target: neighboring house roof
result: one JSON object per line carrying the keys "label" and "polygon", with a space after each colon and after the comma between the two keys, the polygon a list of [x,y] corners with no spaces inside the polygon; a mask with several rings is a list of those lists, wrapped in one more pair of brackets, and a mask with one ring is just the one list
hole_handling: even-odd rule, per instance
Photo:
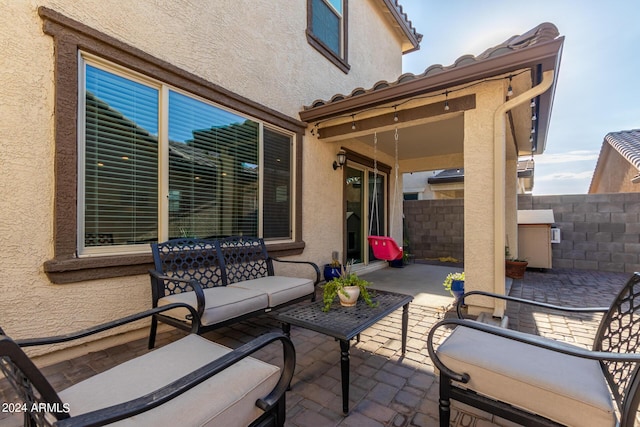
{"label": "neighboring house roof", "polygon": [[[458,169],[450,169],[444,170],[427,179],[427,183],[433,185],[448,183],[464,182],[464,168],[460,168]],[[518,178],[527,180],[524,190],[531,191],[533,185],[534,165],[534,161],[530,159],[519,160],[517,166],[517,174]]]}
{"label": "neighboring house roof", "polygon": [[[613,132],[606,134],[602,145],[589,187],[588,193],[625,192],[638,191],[629,187],[640,182],[640,129]],[[621,178],[620,173],[635,175],[635,176]],[[620,163],[611,163],[614,157],[620,159]],[[611,156],[610,153],[617,153],[617,156]],[[626,183],[626,179],[630,179],[630,183]],[[624,165],[625,160],[629,165]]]}
{"label": "neighboring house roof", "polygon": [[640,129],[639,129],[625,131],[613,132],[607,134],[604,139],[607,142],[616,150],[635,167],[640,171]]}
{"label": "neighboring house roof", "polygon": [[403,11],[403,7],[398,2],[398,0],[382,0],[382,1],[389,11],[392,18],[397,24],[397,29],[405,36],[409,43],[404,43],[402,49],[403,54],[411,52],[420,49],[419,45],[422,39],[423,35],[418,33],[408,18],[407,14]]}
{"label": "neighboring house roof", "polygon": [[444,170],[431,177],[427,178],[427,184],[437,184],[457,182],[464,182],[464,167],[459,169],[450,169]]}

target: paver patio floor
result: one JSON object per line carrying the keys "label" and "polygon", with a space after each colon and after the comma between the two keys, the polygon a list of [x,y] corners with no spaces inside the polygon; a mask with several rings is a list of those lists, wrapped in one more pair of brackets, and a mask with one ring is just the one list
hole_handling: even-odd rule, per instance
{"label": "paver patio floor", "polygon": [[[401,357],[401,309],[362,333],[360,342],[351,345],[350,415],[342,416],[339,343],[327,336],[292,326],[291,334],[297,353],[296,372],[287,396],[287,427],[351,426],[438,426],[438,381],[426,349],[426,334],[437,320],[446,314],[440,308],[411,303],[406,357]],[[630,275],[625,273],[609,273],[581,270],[550,270],[545,272],[528,271],[524,279],[512,282],[511,295],[572,306],[607,306]],[[514,304],[507,307],[511,328],[534,332],[589,347],[599,318],[584,316],[568,320],[555,314],[521,308]],[[139,340],[43,368],[45,373],[57,391],[146,351],[146,340]],[[209,333],[204,336],[232,348],[268,331],[281,328],[270,315],[257,318]],[[513,426],[514,424],[453,401],[452,426]],[[262,349],[256,356],[268,362],[277,363],[280,352],[279,345]],[[184,335],[182,331],[172,330],[159,336],[158,346]],[[0,383],[0,401],[11,402],[15,399],[3,379]],[[0,426],[20,425],[21,419],[0,414]],[[397,273],[397,278],[403,277],[401,268]],[[423,269],[431,266],[416,266]]]}

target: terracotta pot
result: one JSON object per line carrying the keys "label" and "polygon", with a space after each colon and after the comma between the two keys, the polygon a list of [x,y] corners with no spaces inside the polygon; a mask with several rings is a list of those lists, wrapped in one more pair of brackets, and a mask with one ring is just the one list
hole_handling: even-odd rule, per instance
{"label": "terracotta pot", "polygon": [[359,286],[348,286],[343,289],[350,297],[345,297],[342,292],[338,292],[338,294],[341,305],[349,307],[356,305],[360,292]]}
{"label": "terracotta pot", "polygon": [[524,261],[514,261],[506,260],[505,267],[505,275],[510,278],[517,279],[522,279],[524,276],[528,262]]}

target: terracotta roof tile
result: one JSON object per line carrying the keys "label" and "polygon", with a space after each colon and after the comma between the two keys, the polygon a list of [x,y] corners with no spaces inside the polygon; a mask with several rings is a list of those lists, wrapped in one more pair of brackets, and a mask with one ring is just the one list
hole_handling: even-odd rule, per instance
{"label": "terracotta roof tile", "polygon": [[633,130],[614,132],[609,133],[605,136],[605,140],[636,168],[640,170],[640,129]]}
{"label": "terracotta roof tile", "polygon": [[[451,65],[445,67],[440,64],[431,65],[422,73],[417,75],[410,73],[404,73],[395,82],[380,81],[374,84],[373,88],[368,89],[358,88],[352,91],[350,95],[338,94],[334,95],[330,100],[317,99],[308,106],[303,107],[307,110],[329,104],[338,100],[342,100],[372,92],[385,88],[398,85],[418,79],[427,77],[457,68],[487,60],[502,55],[533,46],[537,44],[553,40],[559,36],[559,32],[556,26],[551,23],[542,23],[524,34],[513,36],[504,42],[498,45],[488,49],[479,55],[464,55],[460,57]],[[398,5],[400,10],[403,8]]]}

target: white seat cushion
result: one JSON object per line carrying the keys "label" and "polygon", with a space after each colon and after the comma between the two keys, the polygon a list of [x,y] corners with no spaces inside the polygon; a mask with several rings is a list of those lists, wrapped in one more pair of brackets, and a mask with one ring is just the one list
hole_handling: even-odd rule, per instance
{"label": "white seat cushion", "polygon": [[615,412],[608,387],[598,362],[559,353],[461,326],[458,326],[438,348],[437,353],[442,362],[449,368],[458,373],[468,373],[471,377],[469,383],[460,385],[484,395],[543,416],[563,424],[582,427],[595,426],[614,426],[616,422]]}
{"label": "white seat cushion", "polygon": [[[220,286],[218,287],[208,288],[203,290],[205,298],[205,310],[201,319],[201,324],[206,326],[214,324],[246,314],[254,311],[268,308],[269,299],[266,293],[260,290]],[[180,302],[188,304],[197,309],[196,297],[194,292],[185,292],[164,297],[158,300],[158,306],[163,306],[172,303]],[[168,316],[183,320],[189,312],[184,308],[179,308],[162,313]]]}
{"label": "white seat cushion", "polygon": [[[246,426],[264,413],[254,405],[257,399],[265,397],[277,384],[280,368],[249,357],[239,362],[172,400],[154,409],[113,424],[119,426]],[[124,363],[70,387],[59,393],[62,401],[69,404],[71,416],[77,415],[131,400],[158,389],[231,351],[226,347],[214,343],[192,333],[184,338]]]}
{"label": "white seat cushion", "polygon": [[258,290],[268,294],[269,300],[269,307],[274,307],[292,300],[312,294],[314,291],[313,281],[308,279],[280,276],[269,276],[261,278],[255,279],[240,282],[228,285],[228,287],[232,287],[246,289]]}

